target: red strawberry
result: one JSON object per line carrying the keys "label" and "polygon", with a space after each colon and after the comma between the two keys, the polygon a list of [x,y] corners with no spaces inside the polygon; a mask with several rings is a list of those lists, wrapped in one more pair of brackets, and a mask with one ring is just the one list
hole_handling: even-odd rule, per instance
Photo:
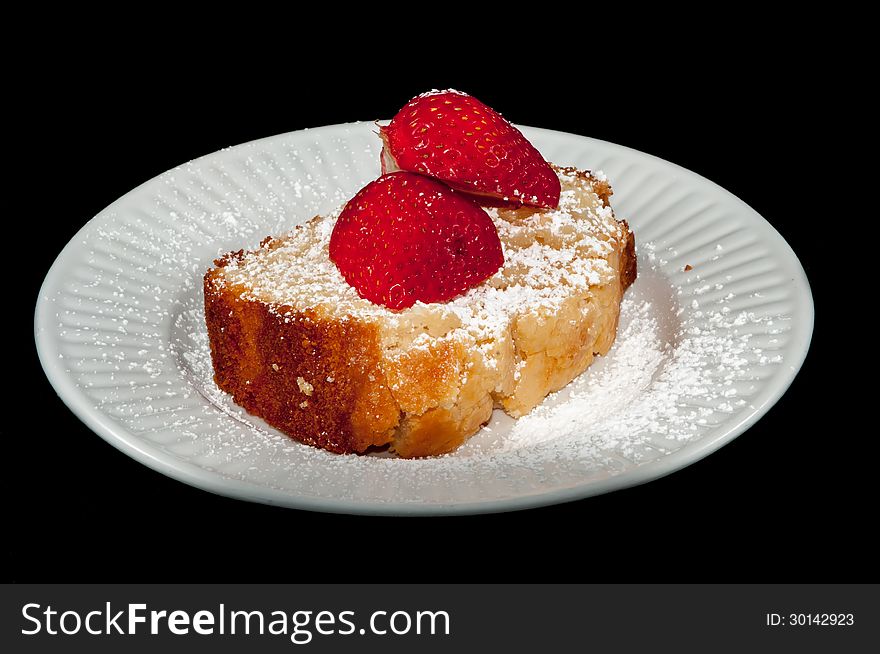
{"label": "red strawberry", "polygon": [[554,171],[521,132],[495,111],[471,96],[453,90],[429,92],[413,98],[400,110],[387,127],[379,128],[383,140],[382,173],[397,170],[416,172],[438,178],[455,188],[480,196],[488,196],[498,202],[547,208],[557,208],[560,195],[560,182]]}
{"label": "red strawberry", "polygon": [[427,303],[448,301],[493,275],[503,264],[502,248],[494,223],[483,209],[443,184],[423,176],[406,172],[395,172],[381,177],[364,187],[346,204],[337,221],[330,239],[329,254],[342,275],[361,297],[395,310],[411,307],[417,300]]}

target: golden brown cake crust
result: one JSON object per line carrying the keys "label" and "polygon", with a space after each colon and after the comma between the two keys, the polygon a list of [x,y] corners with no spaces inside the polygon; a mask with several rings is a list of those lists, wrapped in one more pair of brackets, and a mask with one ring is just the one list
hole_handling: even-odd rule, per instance
{"label": "golden brown cake crust", "polygon": [[381,446],[389,443],[400,416],[399,407],[385,384],[381,367],[377,327],[356,321],[328,321],[309,311],[291,312],[283,318],[262,303],[242,300],[234,289],[214,283],[218,269],[212,269],[204,277],[204,288],[206,319],[216,382],[221,389],[231,394],[236,403],[273,426],[305,443],[339,453],[362,452],[371,446]]}
{"label": "golden brown cake crust", "polygon": [[635,248],[635,237],[627,222],[624,219],[621,223],[627,234],[626,238],[626,242],[622,252],[621,268],[620,275],[622,289],[625,291],[637,279],[637,258]]}

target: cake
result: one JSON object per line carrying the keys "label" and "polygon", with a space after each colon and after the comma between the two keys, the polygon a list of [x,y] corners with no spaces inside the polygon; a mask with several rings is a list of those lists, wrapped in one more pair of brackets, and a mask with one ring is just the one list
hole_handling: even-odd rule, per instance
{"label": "cake", "polygon": [[396,311],[365,299],[348,285],[327,252],[338,213],[317,216],[281,236],[266,238],[256,250],[231,252],[220,258],[204,277],[205,311],[216,383],[248,411],[297,440],[338,453],[361,453],[384,447],[405,458],[450,453],[489,420],[494,407],[518,418],[583,372],[596,356],[607,353],[615,338],[622,294],[636,277],[634,237],[626,222],[617,220],[610,206],[611,187],[603,175],[554,165],[560,188],[558,208],[487,207],[504,250],[504,265],[485,281],[447,302],[421,303]]}

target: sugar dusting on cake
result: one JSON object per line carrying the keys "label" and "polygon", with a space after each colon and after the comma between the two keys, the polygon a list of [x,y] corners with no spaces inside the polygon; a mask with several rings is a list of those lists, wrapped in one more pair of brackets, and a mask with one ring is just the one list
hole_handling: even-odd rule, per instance
{"label": "sugar dusting on cake", "polygon": [[[240,259],[233,259],[222,270],[222,281],[243,289],[242,298],[266,303],[281,315],[303,308],[321,307],[325,314],[338,319],[381,320],[383,325],[394,325],[407,320],[445,324],[444,337],[462,340],[470,348],[509,333],[512,318],[524,309],[554,311],[574,294],[589,295],[591,287],[615,282],[615,273],[606,260],[614,248],[614,240],[626,236],[611,209],[591,190],[592,178],[561,170],[562,191],[558,210],[547,211],[486,209],[498,228],[505,254],[505,265],[490,279],[447,303],[433,304],[416,303],[412,309],[396,312],[363,299],[345,281],[328,255],[329,240],[340,209],[297,226],[293,232]],[[485,364],[491,367],[495,364],[491,348],[486,348]],[[599,172],[595,179],[605,179]]]}
{"label": "sugar dusting on cake", "polygon": [[[529,414],[515,420],[496,410],[490,423],[455,451],[434,461],[515,456],[520,465],[543,465],[551,455],[600,466],[612,465],[619,458],[637,462],[671,451],[700,436],[749,402],[739,395],[751,396],[755,386],[754,363],[779,363],[781,359],[766,356],[751,334],[757,329],[772,348],[776,336],[786,330],[771,318],[729,308],[738,295],[725,292],[702,308],[698,299],[690,300],[686,311],[678,304],[683,290],[670,285],[660,268],[652,242],[640,246],[640,277],[622,301],[620,328],[613,349],[562,390],[552,394]],[[196,308],[184,321],[191,331],[191,340],[183,355],[208,398],[231,415],[259,430],[265,427],[236,406],[212,381],[213,371],[201,312]],[[713,284],[713,290],[723,291],[724,284]],[[659,294],[657,286],[666,286]]]}
{"label": "sugar dusting on cake", "polygon": [[[450,311],[461,319],[463,328],[478,332],[486,329],[489,322],[507,317],[523,303],[554,309],[571,294],[572,287],[588,292],[590,287],[613,280],[613,273],[605,259],[613,247],[606,239],[623,233],[610,207],[603,206],[596,196],[588,197],[576,192],[576,176],[564,173],[559,176],[568,187],[561,195],[559,208],[555,211],[527,212],[521,220],[519,213],[491,208],[487,210],[495,223],[504,244],[505,265],[492,278],[447,303],[428,305],[418,302],[416,311],[442,314]],[[379,317],[392,323],[401,314],[361,298],[345,281],[328,255],[329,242],[340,208],[300,225],[289,235],[280,237],[276,243],[229,263],[223,270],[223,279],[229,284],[244,287],[242,298],[271,304],[279,314],[290,308],[320,306],[331,316],[367,319]]]}

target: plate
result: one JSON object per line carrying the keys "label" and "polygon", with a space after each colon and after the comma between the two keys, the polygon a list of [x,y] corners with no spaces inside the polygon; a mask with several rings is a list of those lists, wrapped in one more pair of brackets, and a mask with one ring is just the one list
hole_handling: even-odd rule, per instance
{"label": "plate", "polygon": [[143,464],[195,487],[241,499],[312,510],[375,514],[447,514],[513,510],[577,499],[645,482],[699,460],[746,430],[783,395],[805,358],[812,332],[813,304],[803,268],[784,239],[756,212],[719,186],[674,164],[628,148],[580,136],[527,127],[521,129],[551,162],[605,172],[613,186],[616,215],[629,221],[636,235],[640,276],[625,298],[617,341],[610,353],[533,413],[515,421],[496,411],[489,425],[453,454],[416,461],[378,456],[335,455],[297,443],[240,410],[213,383],[203,315],[201,277],[220,253],[255,246],[266,235],[283,233],[301,221],[339,206],[379,173],[379,144],[373,123],[351,123],[289,133],[225,149],[170,170],[125,195],[85,225],[57,257],[41,289],[35,316],[36,343],[45,373],[67,406],[96,433]]}

